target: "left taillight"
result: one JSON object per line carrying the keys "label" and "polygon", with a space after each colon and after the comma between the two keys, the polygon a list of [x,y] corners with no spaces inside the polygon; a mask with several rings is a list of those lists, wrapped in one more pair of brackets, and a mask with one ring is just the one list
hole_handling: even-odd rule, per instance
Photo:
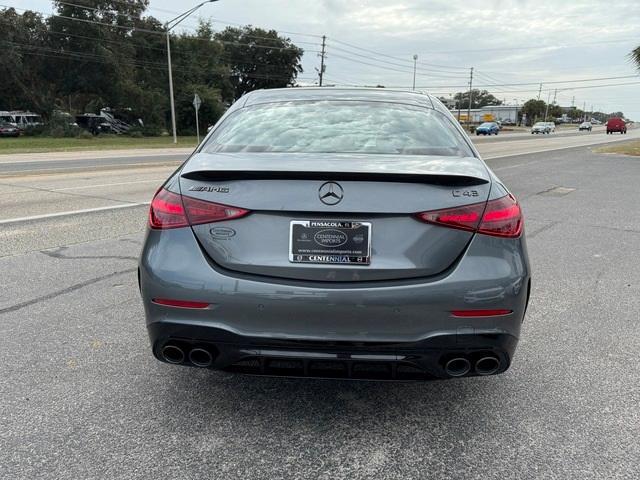
{"label": "left taillight", "polygon": [[478,203],[454,208],[422,212],[415,215],[418,219],[425,222],[448,227],[475,232],[488,235],[509,238],[515,238],[521,235],[523,227],[523,218],[520,206],[513,195],[509,194],[503,197],[483,203]]}
{"label": "left taillight", "polygon": [[152,229],[169,229],[234,219],[247,215],[249,211],[241,208],[209,202],[177,194],[161,188],[154,197],[151,203],[149,214],[149,224]]}

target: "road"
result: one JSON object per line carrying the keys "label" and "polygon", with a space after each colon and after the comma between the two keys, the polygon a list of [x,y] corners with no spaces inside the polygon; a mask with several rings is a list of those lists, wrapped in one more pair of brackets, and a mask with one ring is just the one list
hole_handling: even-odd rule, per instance
{"label": "road", "polygon": [[[155,361],[150,354],[134,275],[150,196],[179,160],[164,165],[152,162],[102,169],[89,162],[82,171],[51,172],[43,160],[23,173],[3,158],[0,179],[0,352],[0,478],[22,479],[135,478],[297,478],[356,479],[365,478],[566,479],[637,478],[637,460],[640,456],[640,323],[640,277],[636,259],[640,244],[640,194],[633,179],[640,178],[640,158],[595,154],[585,145],[559,149],[575,137],[556,140],[552,136],[516,141],[495,140],[478,143],[489,164],[521,200],[526,218],[527,239],[533,271],[532,299],[513,367],[502,376],[423,383],[388,383],[258,378],[170,366]],[[604,138],[598,141],[638,138],[640,132],[630,131],[628,135]],[[63,214],[26,221],[19,218]]]}

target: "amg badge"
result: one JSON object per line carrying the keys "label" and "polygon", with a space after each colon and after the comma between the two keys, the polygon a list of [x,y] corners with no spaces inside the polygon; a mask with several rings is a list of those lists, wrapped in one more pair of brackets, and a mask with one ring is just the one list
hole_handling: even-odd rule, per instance
{"label": "amg badge", "polygon": [[194,185],[189,188],[189,191],[201,191],[221,193],[229,193],[230,191],[230,187],[228,186],[202,186]]}

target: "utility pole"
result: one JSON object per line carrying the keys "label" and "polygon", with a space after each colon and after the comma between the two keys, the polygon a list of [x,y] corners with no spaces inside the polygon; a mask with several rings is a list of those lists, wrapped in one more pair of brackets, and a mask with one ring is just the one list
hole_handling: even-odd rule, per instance
{"label": "utility pole", "polygon": [[537,99],[540,100],[541,93],[542,87],[542,83],[540,83],[538,96]]}
{"label": "utility pole", "polygon": [[586,111],[585,113],[586,107],[586,102],[587,101],[583,102],[583,121],[586,121]]}
{"label": "utility pole", "polygon": [[322,47],[321,52],[322,53],[318,54],[321,58],[321,62],[320,69],[315,69],[318,71],[319,77],[319,86],[323,86],[323,76],[326,68],[325,64],[326,50],[326,37],[324,34],[322,37]]}
{"label": "utility pole", "polygon": [[469,99],[467,117],[467,125],[469,128],[471,118],[470,116],[471,114],[470,109],[471,111],[472,99],[472,89],[473,71],[473,67],[471,67],[470,70],[469,91]]}
{"label": "utility pole", "polygon": [[413,56],[414,63],[413,76],[413,85],[412,90],[414,90],[415,92],[416,74],[416,67],[418,56],[419,55],[415,54]]}
{"label": "utility pole", "polygon": [[547,103],[546,106],[544,120],[546,123],[548,114],[549,107],[550,95],[551,91],[549,90]]}
{"label": "utility pole", "polygon": [[557,94],[557,89],[555,89],[554,94],[553,102],[552,102],[555,106],[556,102]]}
{"label": "utility pole", "polygon": [[175,109],[174,92],[172,70],[171,54],[170,43],[170,30],[167,23],[166,30],[166,41],[168,61],[168,72],[169,82],[170,100],[171,118],[173,139],[173,143],[177,145],[177,137],[176,118]]}

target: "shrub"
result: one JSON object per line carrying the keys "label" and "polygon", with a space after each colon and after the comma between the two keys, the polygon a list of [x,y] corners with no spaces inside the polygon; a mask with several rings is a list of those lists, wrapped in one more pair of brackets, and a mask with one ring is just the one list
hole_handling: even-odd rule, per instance
{"label": "shrub", "polygon": [[42,136],[45,131],[45,126],[43,125],[38,125],[36,126],[30,126],[25,129],[22,133],[22,135],[31,137],[34,136]]}
{"label": "shrub", "polygon": [[91,139],[95,138],[93,134],[86,130],[81,130],[81,131],[77,133],[76,138],[81,139]]}
{"label": "shrub", "polygon": [[48,129],[48,135],[55,138],[60,138],[65,137],[67,136],[65,130],[62,126],[53,126]]}

